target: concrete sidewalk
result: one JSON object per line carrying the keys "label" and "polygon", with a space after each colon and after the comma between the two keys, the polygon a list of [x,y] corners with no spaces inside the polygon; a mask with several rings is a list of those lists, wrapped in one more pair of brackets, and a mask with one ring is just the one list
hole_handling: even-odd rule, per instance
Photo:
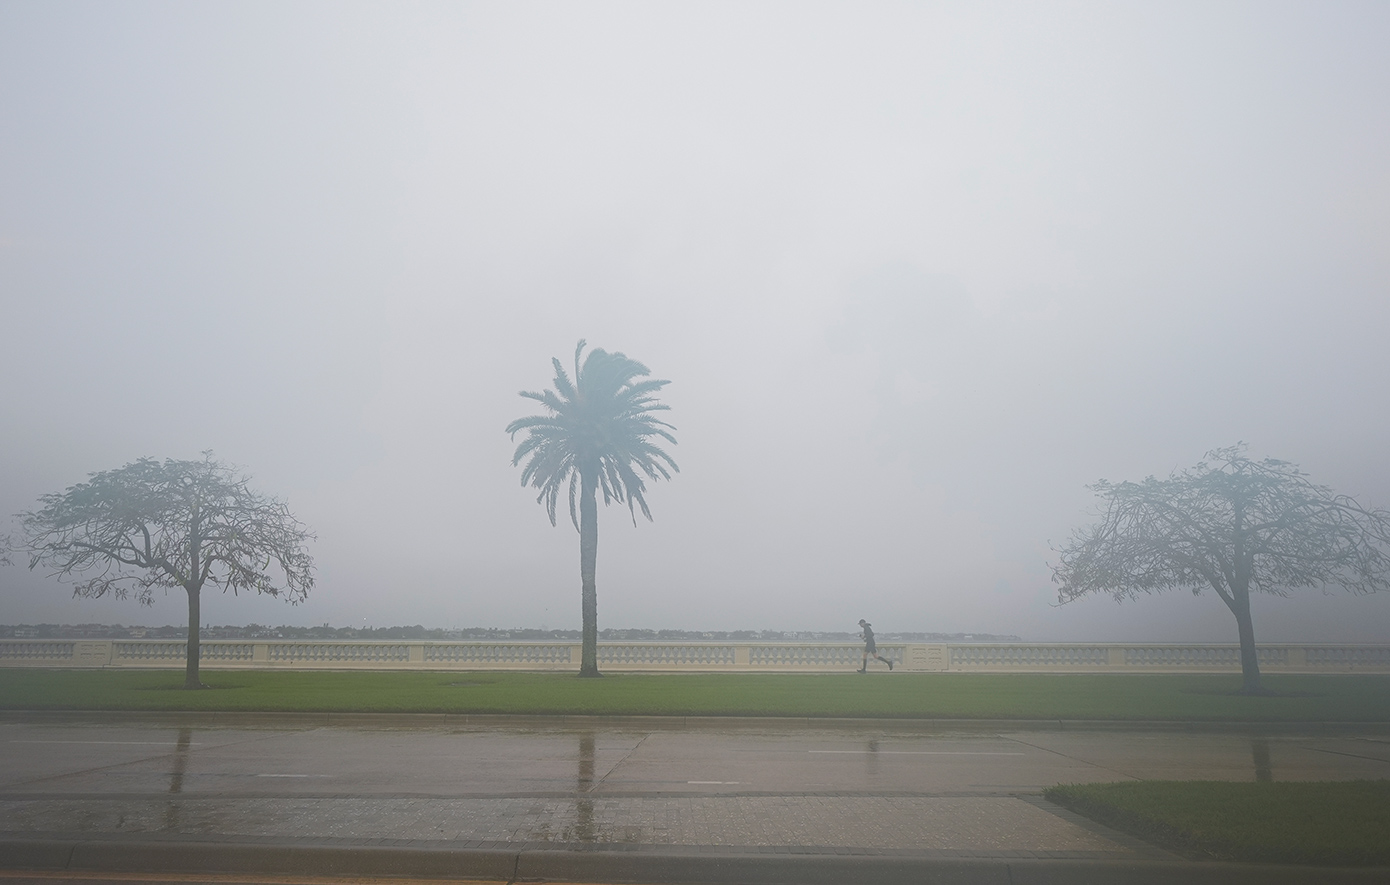
{"label": "concrete sidewalk", "polygon": [[793,726],[777,723],[657,727],[529,720],[523,724],[324,726],[307,720],[236,726],[95,719],[80,722],[0,721],[0,867],[15,870],[433,877],[495,881],[750,883],[879,882],[1386,882],[1390,870],[1336,870],[1193,863],[1089,822],[1041,799],[1041,788],[1056,783],[1163,776],[1250,780],[1384,777],[1390,774],[1390,736],[1364,733],[1273,736],[1229,733],[998,731],[982,728]]}

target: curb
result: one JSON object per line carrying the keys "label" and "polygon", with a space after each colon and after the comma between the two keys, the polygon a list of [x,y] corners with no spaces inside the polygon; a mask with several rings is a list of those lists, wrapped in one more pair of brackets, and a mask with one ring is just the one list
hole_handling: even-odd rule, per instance
{"label": "curb", "polygon": [[0,869],[54,872],[161,873],[439,878],[484,880],[511,883],[533,881],[643,883],[647,885],[836,885],[856,881],[893,885],[917,885],[924,882],[958,885],[1097,885],[1121,882],[1131,885],[1163,885],[1180,882],[1195,885],[1300,885],[1311,882],[1353,885],[1390,882],[1390,868],[1326,868],[1207,862],[936,858],[890,857],[854,854],[851,848],[838,853],[770,855],[731,851],[691,853],[663,849],[614,851],[546,849],[513,851],[375,846],[336,847],[244,843],[17,840],[0,842]]}
{"label": "curb", "polygon": [[871,718],[612,715],[303,712],[248,711],[0,710],[0,722],[51,722],[118,721],[213,726],[286,725],[382,727],[425,726],[458,728],[512,726],[516,727],[635,728],[649,730],[797,728],[956,731],[1147,731],[1285,734],[1368,732],[1390,732],[1390,721],[1242,721],[1026,719]]}

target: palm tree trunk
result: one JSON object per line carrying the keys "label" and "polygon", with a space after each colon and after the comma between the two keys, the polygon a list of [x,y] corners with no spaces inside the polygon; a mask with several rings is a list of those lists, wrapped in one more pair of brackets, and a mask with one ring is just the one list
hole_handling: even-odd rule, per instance
{"label": "palm tree trunk", "polygon": [[185,679],[184,689],[201,689],[206,687],[201,683],[199,671],[200,655],[200,587],[188,585],[184,586],[188,596],[188,605],[189,617]]}
{"label": "palm tree trunk", "polygon": [[594,471],[584,469],[581,473],[580,529],[581,578],[582,582],[582,640],[580,677],[601,677],[597,664],[596,556],[598,541],[597,506],[596,502],[597,480]]}

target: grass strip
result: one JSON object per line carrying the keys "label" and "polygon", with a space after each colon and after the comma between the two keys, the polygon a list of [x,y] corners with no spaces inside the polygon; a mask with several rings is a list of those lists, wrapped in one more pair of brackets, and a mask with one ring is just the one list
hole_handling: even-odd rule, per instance
{"label": "grass strip", "polygon": [[1273,696],[1241,697],[1237,675],[1139,674],[611,674],[602,679],[582,680],[569,673],[320,671],[203,671],[209,691],[183,691],[180,671],[0,669],[0,710],[252,711],[578,715],[763,716],[857,718],[1157,720],[1279,722],[1390,721],[1390,675],[1273,675],[1265,678]]}
{"label": "grass strip", "polygon": [[1050,801],[1113,828],[1193,858],[1265,863],[1362,866],[1390,865],[1390,780],[1375,781],[1238,783],[1206,781],[1153,781],[1064,785],[1047,789],[1043,795]]}

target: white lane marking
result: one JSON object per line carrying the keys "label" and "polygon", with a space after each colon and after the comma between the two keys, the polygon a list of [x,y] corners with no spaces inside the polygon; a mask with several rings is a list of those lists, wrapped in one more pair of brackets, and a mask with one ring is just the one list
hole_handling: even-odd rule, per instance
{"label": "white lane marking", "polygon": [[[23,744],[70,744],[121,745],[145,745],[168,746],[177,746],[177,743],[169,741],[86,741],[64,740],[9,740],[8,743]],[[189,742],[186,746],[199,746],[199,742]]]}
{"label": "white lane marking", "polygon": [[903,751],[881,750],[811,750],[807,753],[818,754],[902,755],[943,755],[950,756],[967,755],[990,756],[1021,756],[1026,754],[1019,752],[969,751]]}
{"label": "white lane marking", "polygon": [[333,775],[320,774],[257,774],[256,777],[277,778],[328,778]]}
{"label": "white lane marking", "polygon": [[694,785],[737,785],[742,782],[714,781],[689,781],[686,783]]}

